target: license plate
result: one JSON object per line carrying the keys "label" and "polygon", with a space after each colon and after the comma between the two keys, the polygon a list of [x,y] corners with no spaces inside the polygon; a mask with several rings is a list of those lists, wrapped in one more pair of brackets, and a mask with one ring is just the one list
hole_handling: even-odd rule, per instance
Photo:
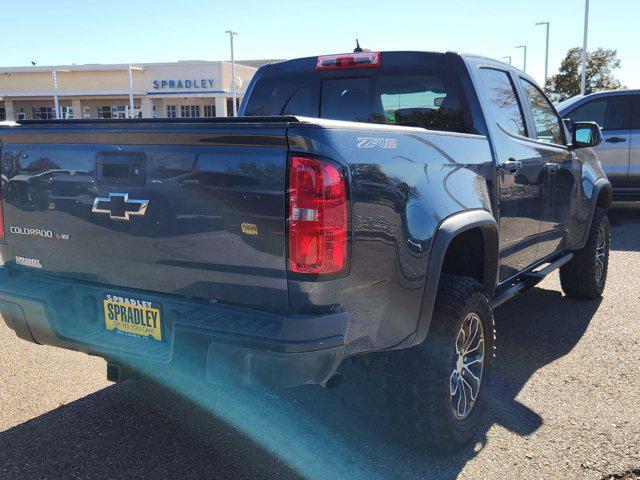
{"label": "license plate", "polygon": [[124,297],[113,295],[106,295],[103,301],[106,329],[123,335],[162,341],[161,313],[160,306],[155,303],[143,300]]}

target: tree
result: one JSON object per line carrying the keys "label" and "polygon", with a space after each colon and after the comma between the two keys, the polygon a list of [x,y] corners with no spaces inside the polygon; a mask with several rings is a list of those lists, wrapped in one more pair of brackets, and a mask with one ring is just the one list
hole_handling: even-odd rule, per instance
{"label": "tree", "polygon": [[[617,57],[617,50],[598,48],[596,51],[587,52],[586,93],[622,88],[619,80],[615,79],[612,72],[620,67],[620,61]],[[582,50],[581,48],[571,48],[561,64],[559,72],[548,79],[546,90],[554,101],[561,101],[580,94]]]}
{"label": "tree", "polygon": [[42,172],[49,170],[56,170],[60,169],[60,166],[48,158],[49,157],[44,156],[33,162],[26,167],[26,169],[29,173],[33,173]]}

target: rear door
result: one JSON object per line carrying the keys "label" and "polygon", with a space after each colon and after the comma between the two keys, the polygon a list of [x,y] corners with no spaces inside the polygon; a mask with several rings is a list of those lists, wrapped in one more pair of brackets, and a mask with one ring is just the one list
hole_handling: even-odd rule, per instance
{"label": "rear door", "polygon": [[2,172],[8,183],[3,190],[5,227],[10,261],[18,257],[31,259],[48,273],[106,284],[276,309],[288,308],[285,253],[285,193],[287,148],[284,123],[254,123],[170,124],[165,123],[109,124],[24,125],[2,133]]}
{"label": "rear door", "polygon": [[601,126],[603,139],[602,143],[594,148],[614,189],[628,187],[629,179],[629,169],[631,134],[630,126],[628,121],[629,109],[629,96],[609,96],[597,98],[579,106],[564,116],[569,118],[571,123],[582,121],[595,121]]}
{"label": "rear door", "polygon": [[498,167],[498,191],[500,242],[500,258],[501,262],[499,276],[501,281],[513,276],[533,263],[536,257],[542,207],[545,161],[529,138],[524,112],[515,84],[516,80],[508,70],[480,65],[479,74],[482,84],[479,91],[492,136]]}

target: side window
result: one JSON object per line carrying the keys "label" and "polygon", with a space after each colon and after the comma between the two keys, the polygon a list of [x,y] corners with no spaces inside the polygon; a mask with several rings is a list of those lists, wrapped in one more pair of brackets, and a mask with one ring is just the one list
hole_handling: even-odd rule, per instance
{"label": "side window", "polygon": [[530,106],[534,121],[537,138],[538,141],[562,145],[564,142],[560,120],[555,110],[551,104],[541,91],[533,84],[525,79],[521,79],[522,81],[526,96]]}
{"label": "side window", "polygon": [[254,87],[249,97],[245,110],[245,116],[297,115],[313,117],[318,117],[319,88],[311,83],[311,79],[296,77],[267,77],[259,80]]}
{"label": "side window", "polygon": [[580,106],[567,115],[572,123],[583,121],[595,121],[604,130],[617,130],[626,128],[624,118],[624,98],[620,97],[608,97],[594,100]]}
{"label": "side window", "polygon": [[635,129],[640,129],[640,95],[633,95],[633,100],[634,98],[632,110],[633,108],[632,119],[632,128]]}
{"label": "side window", "polygon": [[480,68],[480,75],[488,93],[490,114],[495,121],[507,132],[523,136],[526,135],[524,119],[521,108],[516,95],[514,86],[507,72],[490,68]]}
{"label": "side window", "polygon": [[572,123],[584,121],[595,121],[600,127],[604,127],[604,121],[607,109],[607,101],[603,99],[589,102],[577,108],[568,114],[568,117]]}

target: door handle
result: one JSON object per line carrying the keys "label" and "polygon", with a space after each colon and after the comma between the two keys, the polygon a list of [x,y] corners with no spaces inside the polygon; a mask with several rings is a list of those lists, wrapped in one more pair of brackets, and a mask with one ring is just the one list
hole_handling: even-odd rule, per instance
{"label": "door handle", "polygon": [[611,138],[607,138],[605,141],[609,143],[618,143],[625,142],[626,140],[625,138],[619,137],[609,137]]}
{"label": "door handle", "polygon": [[550,174],[554,174],[560,169],[560,165],[557,163],[550,162],[545,164],[545,168]]}
{"label": "door handle", "polygon": [[522,162],[511,158],[501,164],[501,168],[507,173],[512,175],[517,173],[522,167]]}

